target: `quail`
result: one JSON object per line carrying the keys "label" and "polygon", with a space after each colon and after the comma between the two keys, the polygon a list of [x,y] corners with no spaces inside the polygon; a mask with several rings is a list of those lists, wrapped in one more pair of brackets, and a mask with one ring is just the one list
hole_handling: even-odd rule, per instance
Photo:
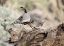
{"label": "quail", "polygon": [[21,7],[23,9],[24,13],[22,16],[21,16],[14,22],[11,24],[16,24],[17,23],[26,25],[27,24],[31,26],[29,27],[37,27],[42,26],[44,22],[42,22],[41,18],[36,14],[34,14],[30,15],[25,8]]}
{"label": "quail", "polygon": [[20,23],[21,24],[28,24],[29,23],[31,18],[30,19],[30,15],[25,8],[21,7],[19,7],[23,9],[24,13],[23,15],[22,15],[14,22],[12,24]]}
{"label": "quail", "polygon": [[34,27],[38,27],[43,25],[44,21],[44,19],[40,18],[42,17],[37,15],[37,14],[31,14],[31,20]]}

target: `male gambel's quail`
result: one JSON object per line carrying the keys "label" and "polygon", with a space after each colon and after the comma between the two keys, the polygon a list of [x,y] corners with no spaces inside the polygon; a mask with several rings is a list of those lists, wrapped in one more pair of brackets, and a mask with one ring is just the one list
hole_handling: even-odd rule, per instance
{"label": "male gambel's quail", "polygon": [[25,13],[21,16],[14,22],[11,24],[17,24],[15,23],[24,24],[28,24],[29,23],[31,18],[30,19],[30,15],[25,8],[21,7],[19,8],[23,8],[24,12]]}
{"label": "male gambel's quail", "polygon": [[28,24],[32,27],[37,27],[42,26],[44,22],[42,22],[42,19],[38,16],[35,14],[30,15],[25,8],[22,7],[20,8],[23,8],[24,12],[25,13],[21,16],[14,22],[11,24],[17,24],[15,23],[24,24]]}

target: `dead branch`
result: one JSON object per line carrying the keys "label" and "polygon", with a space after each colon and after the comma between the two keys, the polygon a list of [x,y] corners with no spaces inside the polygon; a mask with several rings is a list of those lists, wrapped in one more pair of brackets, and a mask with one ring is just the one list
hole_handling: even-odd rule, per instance
{"label": "dead branch", "polygon": [[[33,31],[30,31],[30,32],[25,32],[25,30],[23,31],[24,33],[23,33],[23,36],[21,37],[21,39],[19,39],[18,41],[14,41],[15,46],[16,45],[19,46],[20,45],[20,46],[52,46],[53,45],[54,46],[56,42],[59,38],[61,41],[62,37],[64,38],[63,36],[64,36],[63,33],[64,33],[64,24],[61,24],[55,27],[53,27],[48,29],[37,29],[37,28],[34,28]],[[17,36],[17,37],[19,37]],[[11,33],[12,34],[12,33]],[[61,34],[61,35],[60,34]],[[13,36],[14,37],[14,36]],[[12,42],[12,41],[11,41]],[[60,41],[59,41],[60,42]],[[61,43],[60,43],[61,44]],[[64,43],[63,44],[64,44]]]}

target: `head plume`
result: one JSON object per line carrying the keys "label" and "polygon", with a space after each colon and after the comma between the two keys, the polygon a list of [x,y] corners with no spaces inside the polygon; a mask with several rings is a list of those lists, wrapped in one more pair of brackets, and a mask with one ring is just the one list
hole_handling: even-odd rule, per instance
{"label": "head plume", "polygon": [[22,8],[23,8],[24,12],[27,13],[27,10],[23,7],[19,7]]}

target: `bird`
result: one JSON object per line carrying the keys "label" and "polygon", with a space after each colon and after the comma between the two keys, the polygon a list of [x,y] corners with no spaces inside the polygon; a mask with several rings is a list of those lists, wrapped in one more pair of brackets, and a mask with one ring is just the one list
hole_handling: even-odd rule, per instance
{"label": "bird", "polygon": [[45,21],[41,18],[42,17],[36,14],[31,14],[31,19],[32,23],[31,21],[32,25],[32,26],[37,27],[41,27],[39,26],[43,27],[42,26],[44,22]]}
{"label": "bird", "polygon": [[19,7],[23,9],[24,13],[23,15],[22,15],[14,22],[11,24],[17,24],[17,23],[21,24],[25,24],[24,25],[29,23],[31,18],[30,19],[30,15],[24,7]]}
{"label": "bird", "polygon": [[42,22],[41,18],[36,14],[29,14],[27,10],[23,7],[19,7],[23,9],[24,13],[23,15],[22,15],[14,22],[11,24],[17,24],[17,23],[26,25],[27,23],[31,28],[36,27],[42,26],[44,22]]}

